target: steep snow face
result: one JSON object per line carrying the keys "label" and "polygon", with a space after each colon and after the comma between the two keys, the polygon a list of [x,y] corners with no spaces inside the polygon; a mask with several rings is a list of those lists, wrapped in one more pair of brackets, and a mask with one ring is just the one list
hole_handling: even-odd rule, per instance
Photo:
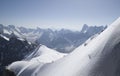
{"label": "steep snow face", "polygon": [[8,70],[9,69],[15,72],[15,74],[19,76],[19,75],[22,76],[26,76],[26,74],[29,76],[31,75],[36,76],[33,74],[37,74],[36,73],[39,69],[37,68],[40,68],[47,63],[52,63],[57,60],[65,56],[66,55],[68,54],[60,53],[47,47],[43,45],[39,45],[34,52],[27,57],[23,61],[19,61],[15,62],[8,66]]}
{"label": "steep snow face", "polygon": [[66,55],[68,55],[64,53],[60,53],[55,50],[49,48],[44,45],[39,45],[37,49],[25,59],[31,59],[31,61],[37,60],[37,61],[45,63],[50,63],[59,59],[65,56]]}
{"label": "steep snow face", "polygon": [[15,72],[15,74],[18,74],[21,69],[25,67],[28,63],[27,61],[17,61],[13,63],[7,67],[9,69]]}
{"label": "steep snow face", "polygon": [[120,33],[120,29],[119,31],[120,23],[120,18],[113,23],[104,31],[98,36],[94,38],[85,45],[84,44],[80,46],[76,49],[69,55],[66,57],[51,64],[43,66],[41,69],[39,69],[36,75],[38,76],[42,75],[40,76],[120,76],[120,55],[119,57],[120,51]]}
{"label": "steep snow face", "polygon": [[[32,61],[17,61],[8,66],[7,69],[11,70],[12,71],[18,76],[31,76],[37,69],[38,68],[42,67],[45,63],[40,62],[36,60]],[[34,69],[34,70],[33,71],[33,69]]]}

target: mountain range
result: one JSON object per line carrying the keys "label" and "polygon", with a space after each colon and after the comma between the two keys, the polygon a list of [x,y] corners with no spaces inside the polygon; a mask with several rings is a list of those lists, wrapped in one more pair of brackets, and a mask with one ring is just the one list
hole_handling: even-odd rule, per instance
{"label": "mountain range", "polygon": [[[34,61],[30,61],[34,58],[32,58],[29,60],[25,60],[17,62],[12,63],[8,68],[9,70],[14,71],[17,76],[120,76],[120,40],[120,29],[119,31],[120,23],[120,18],[119,18],[114,22],[106,29],[102,31],[102,32],[95,35],[91,37],[81,45],[74,50],[70,53],[65,56],[61,57],[60,59],[56,60],[53,62],[45,63],[44,65],[41,61],[40,63]],[[22,65],[19,64],[21,68],[18,68],[20,67],[16,65],[19,63],[22,63]],[[29,65],[25,64],[26,62],[30,64]],[[37,57],[33,57],[35,58]],[[17,71],[18,70],[20,71]]]}
{"label": "mountain range", "polygon": [[30,29],[22,27],[19,27],[20,32],[24,35],[26,39],[30,41],[34,41],[36,43],[45,45],[50,48],[54,49],[60,52],[67,53],[68,53],[72,51],[77,47],[83,43],[90,37],[96,34],[97,33],[99,33],[108,27],[106,26],[89,26],[86,24],[85,23],[80,31],[73,31],[66,29],[57,30],[47,29],[42,29],[38,27],[39,28],[34,29]]}
{"label": "mountain range", "polygon": [[[16,30],[16,29],[15,27],[11,25],[7,26],[2,26],[4,25],[0,24],[0,67],[2,66],[6,66],[12,63],[12,62],[24,59],[25,56],[33,51],[37,46],[37,45],[27,41],[26,39],[22,38],[22,36],[20,32]],[[0,70],[1,72],[1,67]]]}
{"label": "mountain range", "polygon": [[[13,25],[3,26],[5,25],[0,24],[0,67],[2,66],[6,66],[10,64],[15,61],[19,61],[24,59],[28,60],[33,58],[35,57],[41,61],[43,60],[45,62],[53,62],[53,61],[58,59],[62,57],[66,56],[66,54],[71,52],[77,47],[83,43],[90,37],[96,35],[96,34],[101,32],[107,28],[107,26],[89,26],[86,24],[85,23],[82,29],[83,30],[77,31],[73,31],[66,29],[57,30],[47,29],[43,29],[39,28],[33,29],[22,27],[17,27]],[[36,55],[37,54],[32,55],[32,54],[38,51],[39,49],[36,48],[40,48],[40,45],[44,45],[47,49],[52,49],[57,51],[55,52],[50,51],[52,52],[47,51],[48,53],[48,54],[45,52],[47,54],[40,56],[40,59],[39,58],[39,53],[37,57]],[[33,56],[31,57],[29,56],[31,55]],[[51,56],[52,55],[53,53],[53,56]],[[1,73],[1,68],[0,71]],[[62,53],[59,53],[60,52]],[[50,55],[49,54],[50,52]],[[47,56],[49,57],[46,57]],[[47,60],[49,61],[46,61]]]}

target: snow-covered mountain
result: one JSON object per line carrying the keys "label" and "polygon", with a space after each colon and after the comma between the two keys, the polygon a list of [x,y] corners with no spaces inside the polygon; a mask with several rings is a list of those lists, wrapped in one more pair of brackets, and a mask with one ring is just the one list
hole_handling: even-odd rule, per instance
{"label": "snow-covered mountain", "polygon": [[[5,66],[15,61],[21,60],[27,55],[33,51],[33,49],[40,44],[42,44],[48,47],[61,52],[70,52],[78,46],[82,44],[84,42],[91,36],[99,32],[100,32],[106,28],[107,27],[101,26],[98,27],[94,26],[89,26],[85,24],[83,27],[84,28],[80,31],[73,31],[65,29],[58,30],[54,30],[54,31],[50,29],[43,29],[39,28],[33,29],[22,27],[17,27],[13,25],[3,26],[5,25],[0,24],[0,75],[1,73],[1,67],[4,66]],[[12,57],[11,55],[12,53]]]}
{"label": "snow-covered mountain", "polygon": [[22,34],[19,30],[18,28],[13,25],[3,26],[5,25],[0,24],[0,34],[4,35],[10,38],[12,35],[12,37],[15,36],[19,38],[24,38]]}
{"label": "snow-covered mountain", "polygon": [[[37,64],[37,62],[34,62],[35,65],[29,65],[26,70],[22,71],[19,71],[18,75],[16,76],[120,76],[120,41],[120,29],[119,31],[120,23],[120,18],[117,19],[117,20],[110,25],[107,29],[100,33],[96,35],[95,35],[89,39],[83,44],[77,48],[75,50],[65,57],[62,58],[52,63],[48,64]],[[20,68],[16,66],[14,69],[17,68],[19,69]],[[11,68],[8,69],[12,70]],[[16,72],[15,70],[12,71]],[[36,65],[38,66],[35,66]]]}
{"label": "snow-covered mountain", "polygon": [[35,49],[36,50],[32,52],[34,53],[32,53],[28,56],[27,56],[25,60],[30,60],[28,59],[34,60],[38,60],[39,62],[46,63],[50,63],[59,59],[67,55],[68,54],[58,52],[55,50],[49,48],[44,45],[40,45]]}
{"label": "snow-covered mountain", "polygon": [[66,53],[66,52],[68,53],[72,51],[77,47],[83,43],[90,37],[93,35],[102,31],[107,27],[105,26],[89,26],[86,24],[84,24],[82,29],[79,31],[72,31],[67,29],[55,30],[54,31],[51,29],[42,29],[38,27],[35,29],[28,28],[22,27],[16,27],[13,25],[3,26],[1,23],[0,26],[0,33],[1,31],[2,35],[5,35],[7,40],[8,39],[12,36],[12,37],[14,36],[19,38],[17,39],[23,40],[27,40],[28,42],[40,44],[46,45],[48,47],[56,50],[60,52]]}
{"label": "snow-covered mountain", "polygon": [[13,62],[18,60],[22,60],[25,56],[26,55],[29,53],[31,53],[32,50],[35,49],[36,45],[31,43],[32,42],[28,42],[25,38],[24,40],[23,35],[18,31],[20,30],[16,30],[18,29],[12,25],[6,26],[2,26],[4,25],[0,24],[0,66],[5,66],[12,63]]}
{"label": "snow-covered mountain", "polygon": [[[43,65],[47,63],[48,64],[56,62],[55,61],[60,59],[61,58],[65,57],[67,54],[63,53],[60,53],[55,50],[49,48],[44,45],[40,45],[35,49],[36,50],[32,52],[34,53],[32,53],[26,57],[23,61],[19,61],[15,62],[8,66],[8,69],[12,69],[10,70],[15,71],[16,74],[21,74],[21,72],[25,72],[26,70],[33,69],[35,69],[36,66],[36,68]],[[27,74],[29,75],[33,73],[33,70],[30,72],[32,73]]]}
{"label": "snow-covered mountain", "polygon": [[105,26],[89,26],[86,24],[84,24],[82,30],[78,31],[73,31],[66,29],[56,30],[54,31],[50,29],[42,29],[38,27],[39,28],[34,29],[30,29],[22,27],[19,27],[19,29],[24,36],[26,36],[26,39],[30,41],[37,42],[38,44],[42,44],[47,46],[48,47],[56,50],[62,52],[70,52],[72,51],[77,47],[83,43],[90,37],[93,35],[102,31],[107,27]]}

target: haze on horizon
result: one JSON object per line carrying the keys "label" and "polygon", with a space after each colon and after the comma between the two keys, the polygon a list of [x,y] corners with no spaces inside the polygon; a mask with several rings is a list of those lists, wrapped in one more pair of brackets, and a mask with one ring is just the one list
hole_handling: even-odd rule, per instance
{"label": "haze on horizon", "polygon": [[0,0],[0,24],[8,25],[10,24],[18,26],[33,27],[49,28],[53,28],[57,29],[62,28],[66,28],[75,30],[79,30],[83,24],[94,25],[108,25],[110,24],[116,19],[120,16],[120,0]]}

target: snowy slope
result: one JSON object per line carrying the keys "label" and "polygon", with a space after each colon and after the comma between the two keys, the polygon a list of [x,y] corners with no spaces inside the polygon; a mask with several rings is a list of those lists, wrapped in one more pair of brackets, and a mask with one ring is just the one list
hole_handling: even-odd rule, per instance
{"label": "snowy slope", "polygon": [[31,59],[31,61],[37,60],[37,61],[45,63],[50,63],[59,59],[66,55],[68,54],[66,54],[57,52],[57,51],[49,48],[44,45],[39,45],[35,51],[27,57],[27,59]]}
{"label": "snowy slope", "polygon": [[[27,58],[22,61],[19,61],[15,62],[8,66],[8,70],[9,69],[15,72],[16,74],[21,75],[21,72],[23,76],[24,74],[26,76],[26,72],[27,74],[29,69],[29,75],[27,76],[29,76],[36,70],[33,71],[33,69],[37,69],[37,68],[42,66],[47,63],[52,63],[57,60],[67,55],[68,54],[60,53],[43,45],[39,45],[33,53],[26,57]],[[30,70],[31,68],[32,70]]]}
{"label": "snowy slope", "polygon": [[[65,57],[58,60],[52,63],[48,64],[38,64],[35,62],[34,61],[34,65],[29,65],[27,69],[23,71],[19,72],[18,76],[120,76],[120,43],[120,29],[119,31],[120,23],[120,18],[118,18],[115,22],[111,24],[108,28],[99,35],[92,38],[87,41],[87,45],[86,43],[82,45],[77,48],[71,53]],[[37,65],[39,66],[34,66]]]}
{"label": "snowy slope", "polygon": [[120,23],[120,18],[119,18],[112,24],[103,32],[98,36],[93,39],[86,45],[83,44],[83,45],[79,47],[75,50],[69,55],[65,58],[55,62],[56,63],[50,64],[48,65],[43,67],[43,69],[39,69],[37,76],[41,75],[42,76],[120,76],[119,72],[120,68],[120,55],[119,57],[120,51],[120,47],[116,47],[120,45],[120,44],[118,44],[120,41],[120,29],[119,31]]}

